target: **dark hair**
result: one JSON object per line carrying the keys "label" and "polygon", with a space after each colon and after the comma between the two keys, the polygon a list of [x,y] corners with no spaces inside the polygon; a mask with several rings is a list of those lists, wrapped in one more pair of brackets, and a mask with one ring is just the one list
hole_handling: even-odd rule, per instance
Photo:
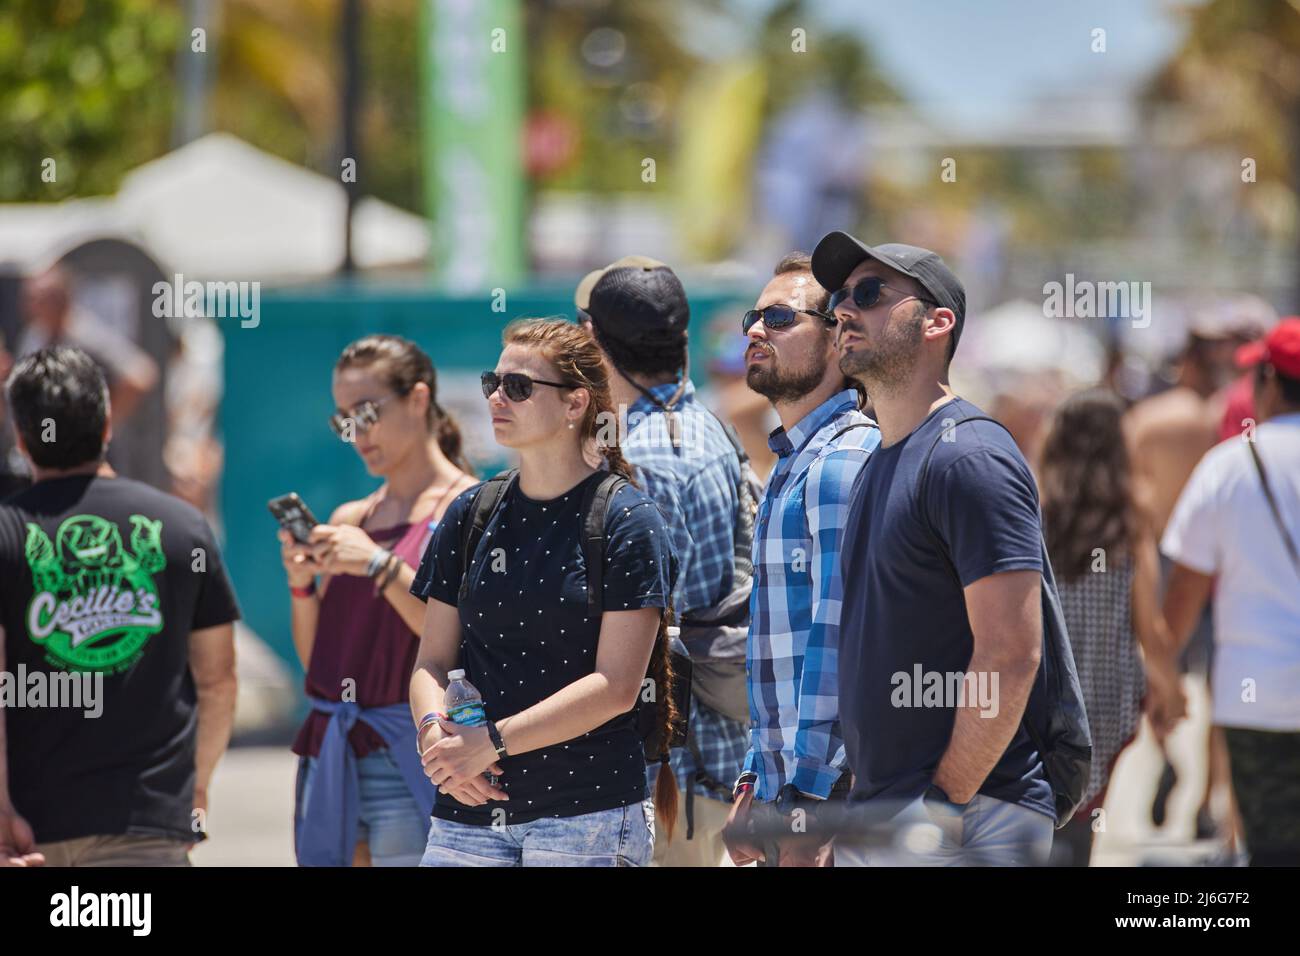
{"label": "dark hair", "polygon": [[[8,378],[6,390],[16,429],[32,461],[41,468],[68,469],[96,461],[104,454],[104,432],[109,413],[108,389],[103,373],[88,354],[78,348],[55,346],[37,351],[19,361]],[[52,437],[47,441],[46,428],[53,424]]]}
{"label": "dark hair", "polygon": [[1300,406],[1300,378],[1288,377],[1267,363],[1261,362],[1255,368],[1256,383],[1260,385],[1264,384],[1271,368],[1272,376],[1278,383],[1283,401],[1290,406]]}
{"label": "dark hair", "polygon": [[429,387],[430,401],[426,414],[426,424],[430,432],[435,434],[441,451],[457,468],[471,475],[475,472],[464,456],[462,437],[457,424],[438,404],[436,370],[428,354],[412,341],[395,335],[373,334],[354,341],[345,348],[336,363],[335,371],[378,364],[383,381],[399,396],[407,396],[416,384],[423,382]]}
{"label": "dark hair", "polygon": [[1040,470],[1044,535],[1054,571],[1064,581],[1089,573],[1095,548],[1103,548],[1109,556],[1130,553],[1138,530],[1138,515],[1133,494],[1130,460],[1122,428],[1123,403],[1116,395],[1100,389],[1090,389],[1068,397],[1056,410],[1043,447]]}
{"label": "dark hair", "polygon": [[[796,273],[807,273],[818,293],[813,301],[804,303],[804,307],[827,313],[830,304],[831,291],[824,289],[817,281],[812,272],[811,255],[802,251],[794,251],[782,258],[773,270],[773,277]],[[853,378],[844,375],[844,387],[853,389],[857,393],[859,410],[866,408],[868,403],[867,393],[864,385]]]}
{"label": "dark hair", "polygon": [[687,337],[683,334],[679,340],[668,344],[658,343],[642,343],[631,345],[602,333],[597,323],[587,316],[596,341],[617,368],[623,373],[655,377],[675,374],[682,369],[686,359]]}
{"label": "dark hair", "polygon": [[820,286],[812,272],[811,256],[807,252],[795,251],[788,254],[778,262],[773,272],[774,277],[794,273],[805,273],[811,277],[813,284],[818,291],[818,295],[813,301],[805,303],[805,307],[824,312],[828,309],[831,292]]}
{"label": "dark hair", "polygon": [[[610,470],[637,484],[631,468],[617,444],[604,445],[599,438],[600,424],[614,414],[609,373],[594,339],[584,326],[562,319],[521,319],[508,324],[502,336],[502,346],[517,345],[533,349],[556,368],[562,380],[590,392],[592,399],[578,430],[584,445],[593,445],[604,458]],[[670,658],[667,625],[672,613],[671,600],[661,617],[648,674],[660,691],[655,697],[663,740],[671,739],[671,728],[679,717],[671,689],[675,680]],[[675,777],[667,763],[661,763],[656,781],[654,802],[670,839],[677,811],[678,796]]]}

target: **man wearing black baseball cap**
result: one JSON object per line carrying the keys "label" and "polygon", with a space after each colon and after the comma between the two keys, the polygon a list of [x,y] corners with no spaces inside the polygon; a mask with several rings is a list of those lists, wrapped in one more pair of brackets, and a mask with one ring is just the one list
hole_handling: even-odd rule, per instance
{"label": "man wearing black baseball cap", "polygon": [[[839,322],[840,369],[865,386],[882,433],[882,443],[861,475],[847,521],[842,556],[844,588],[839,651],[839,710],[854,785],[850,799],[892,817],[900,837],[909,826],[925,825],[938,839],[926,850],[911,842],[879,851],[837,842],[837,865],[1024,864],[1045,861],[1053,839],[1054,801],[1040,758],[1021,721],[1040,660],[1042,637],[1040,580],[1044,569],[1036,481],[1006,429],[989,420],[966,421],[983,413],[950,390],[947,372],[966,317],[965,289],[940,256],[928,250],[895,242],[872,247],[840,231],[822,238],[811,257],[814,276],[832,294],[829,307]],[[981,686],[992,694],[951,692]]]}
{"label": "man wearing black baseball cap", "polygon": [[684,795],[672,840],[656,840],[655,864],[678,866],[717,866],[725,853],[721,834],[729,811],[732,783],[739,773],[749,744],[748,701],[745,692],[745,654],[751,584],[750,554],[755,509],[760,490],[739,441],[696,397],[689,375],[687,330],[690,309],[681,282],[667,265],[652,259],[632,255],[585,276],[574,294],[579,320],[590,328],[610,367],[611,398],[628,428],[620,437],[625,458],[635,467],[638,483],[663,511],[681,567],[672,601],[683,640],[694,662],[688,745],[671,752],[671,766]]}

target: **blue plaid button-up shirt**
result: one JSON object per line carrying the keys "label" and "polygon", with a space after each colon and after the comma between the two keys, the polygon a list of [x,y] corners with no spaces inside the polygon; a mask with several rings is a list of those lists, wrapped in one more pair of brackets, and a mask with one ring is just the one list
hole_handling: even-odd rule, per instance
{"label": "blue plaid button-up shirt", "polygon": [[[621,450],[636,470],[637,482],[662,511],[680,564],[672,602],[678,619],[688,613],[713,607],[730,591],[734,569],[735,529],[740,466],[735,452],[719,421],[696,398],[693,384],[688,380],[675,412],[680,418],[682,445],[673,447],[665,413],[643,395],[627,410],[627,432]],[[707,776],[729,788],[739,774],[749,739],[748,728],[692,701],[688,730],[704,764],[700,768]],[[696,761],[688,749],[680,748],[671,752],[670,763],[682,791],[697,777]],[[678,388],[675,382],[648,389],[658,400],[667,402]],[[696,787],[697,791],[720,800],[730,797]],[[658,766],[648,767],[651,783]]]}
{"label": "blue plaid button-up shirt", "polygon": [[[857,408],[856,392],[847,388],[828,399],[787,431],[778,427],[769,438],[769,447],[780,457],[767,482],[757,517],[754,546],[754,573],[748,653],[751,718],[750,743],[743,769],[757,773],[755,798],[770,801],[787,782],[808,795],[826,797],[847,763],[838,714],[837,662],[842,591],[840,554],[854,481],[881,440],[878,427]],[[864,425],[839,434],[850,425]]]}

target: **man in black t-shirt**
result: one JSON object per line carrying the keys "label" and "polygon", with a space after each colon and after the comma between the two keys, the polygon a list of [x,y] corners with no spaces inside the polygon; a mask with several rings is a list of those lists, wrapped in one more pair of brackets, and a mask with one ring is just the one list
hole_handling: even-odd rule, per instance
{"label": "man in black t-shirt", "polygon": [[[965,290],[940,257],[927,249],[895,243],[872,247],[837,231],[822,238],[811,258],[814,276],[831,294],[830,307],[840,324],[840,371],[862,383],[873,401],[883,440],[855,484],[842,551],[844,591],[840,630],[839,701],[847,755],[854,777],[851,800],[864,806],[866,819],[893,816],[896,846],[863,848],[837,843],[836,864],[1020,864],[1045,861],[1053,834],[1053,796],[1040,757],[1021,721],[1042,655],[1042,548],[1036,483],[1009,433],[992,421],[960,422],[983,413],[950,390],[948,370],[965,318]],[[932,840],[927,851],[908,835],[918,823]]]}
{"label": "man in black t-shirt", "polygon": [[56,347],[39,351],[19,362],[5,386],[20,449],[31,464],[34,484],[0,505],[0,812],[0,865],[188,866],[188,849],[203,836],[208,783],[230,737],[235,699],[233,628],[238,608],[211,531],[198,510],[149,486],[114,476],[103,460],[110,434],[108,388],[93,360],[78,349]]}

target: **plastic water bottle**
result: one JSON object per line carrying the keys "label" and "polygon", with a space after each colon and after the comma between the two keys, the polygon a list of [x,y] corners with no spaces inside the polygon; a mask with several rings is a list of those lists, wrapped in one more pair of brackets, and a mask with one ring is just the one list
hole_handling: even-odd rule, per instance
{"label": "plastic water bottle", "polygon": [[448,672],[450,682],[443,697],[449,719],[456,724],[467,726],[479,726],[485,724],[487,720],[482,697],[479,691],[467,680],[463,669],[455,669]]}
{"label": "plastic water bottle", "polygon": [[[456,724],[466,726],[481,726],[487,722],[486,712],[481,693],[467,680],[463,669],[454,669],[448,672],[449,683],[444,696],[444,702],[449,719]],[[484,773],[483,775],[491,785],[496,786],[498,778],[494,774]]]}

